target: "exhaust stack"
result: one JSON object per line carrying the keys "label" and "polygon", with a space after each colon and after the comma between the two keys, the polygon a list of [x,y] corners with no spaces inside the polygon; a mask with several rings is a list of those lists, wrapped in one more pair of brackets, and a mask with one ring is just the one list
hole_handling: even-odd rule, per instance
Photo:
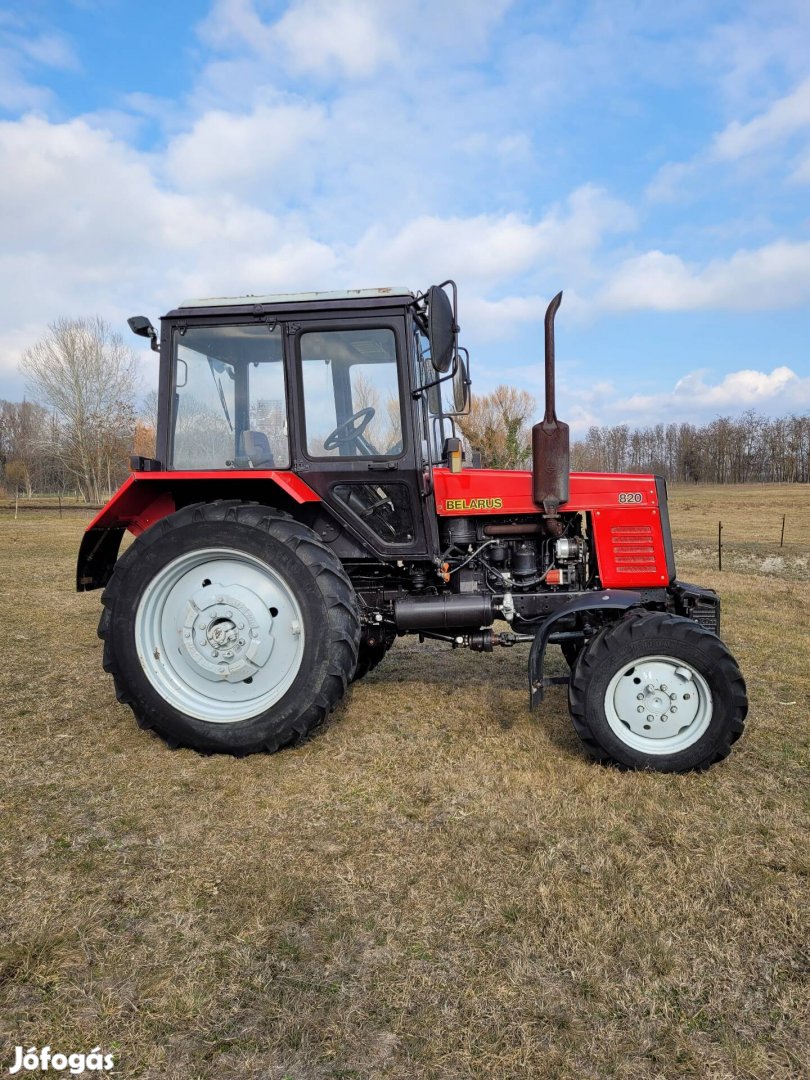
{"label": "exhaust stack", "polygon": [[562,300],[562,291],[551,300],[545,315],[545,412],[544,419],[532,428],[533,499],[547,515],[555,516],[560,505],[568,502],[570,464],[569,441],[569,426],[558,421],[555,412],[555,362],[554,319]]}

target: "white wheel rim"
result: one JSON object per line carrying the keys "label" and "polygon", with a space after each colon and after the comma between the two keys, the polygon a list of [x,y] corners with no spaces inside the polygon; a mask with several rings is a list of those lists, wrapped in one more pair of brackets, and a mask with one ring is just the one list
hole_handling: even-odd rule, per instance
{"label": "white wheel rim", "polygon": [[605,696],[605,714],[612,731],[628,746],[645,754],[666,755],[679,752],[691,746],[701,738],[709,726],[713,711],[712,695],[706,680],[692,665],[674,657],[656,655],[643,657],[625,664],[610,681]]}
{"label": "white wheel rim", "polygon": [[258,715],[280,700],[291,686],[301,666],[305,640],[303,618],[296,597],[280,574],[260,559],[236,549],[210,548],[184,554],[162,568],[147,586],[138,605],[135,622],[135,639],[139,662],[154,689],[169,704],[185,714],[212,723],[234,723]]}

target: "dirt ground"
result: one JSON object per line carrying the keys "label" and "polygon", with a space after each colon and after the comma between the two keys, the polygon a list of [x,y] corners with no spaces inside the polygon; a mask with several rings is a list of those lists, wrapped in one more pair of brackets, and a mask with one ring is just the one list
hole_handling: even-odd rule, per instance
{"label": "dirt ground", "polygon": [[[724,634],[748,681],[751,707],[747,732],[728,760],[702,776],[631,774],[596,766],[584,755],[568,720],[564,688],[555,688],[537,713],[527,711],[526,652],[515,648],[483,656],[400,640],[382,666],[353,688],[327,727],[299,748],[239,761],[173,751],[137,728],[128,709],[116,704],[95,633],[100,595],[73,592],[75,556],[85,514],[0,513],[0,605],[7,649],[0,676],[3,760],[0,795],[0,1069],[13,1064],[15,1045],[114,1053],[116,1076],[174,1080],[392,1078],[795,1078],[810,1074],[807,1027],[808,777],[810,718],[810,489],[775,487],[674,489],[671,504],[680,576],[722,590]],[[716,571],[716,521],[724,523],[724,570]],[[785,547],[779,548],[782,514],[786,515]]]}

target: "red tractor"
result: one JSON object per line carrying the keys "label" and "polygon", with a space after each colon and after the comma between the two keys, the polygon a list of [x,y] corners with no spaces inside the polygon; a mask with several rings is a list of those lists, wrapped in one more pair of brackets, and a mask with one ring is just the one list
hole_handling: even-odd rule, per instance
{"label": "red tractor", "polygon": [[[456,285],[447,281],[423,294],[397,289],[188,301],[162,318],[160,337],[144,316],[128,320],[134,333],[149,337],[160,358],[156,459],[134,458],[132,475],[87,528],[78,557],[77,589],[105,588],[99,633],[118,699],[170,745],[240,755],[278,749],[307,735],[340,701],[349,683],[380,663],[398,635],[410,634],[481,652],[527,643],[530,704],[534,707],[550,682],[568,682],[570,712],[577,733],[593,757],[627,767],[679,772],[705,768],[725,757],[743,729],[747,705],[744,677],[719,635],[720,603],[715,592],[676,580],[664,479],[653,475],[569,474],[568,429],[554,413],[554,317],[562,296],[554,297],[546,315],[546,415],[533,431],[533,471],[494,471],[466,462],[453,420],[469,407],[468,361],[457,343]],[[571,678],[547,677],[543,666],[548,644],[561,646]],[[119,547],[125,530],[136,538],[119,559]]]}

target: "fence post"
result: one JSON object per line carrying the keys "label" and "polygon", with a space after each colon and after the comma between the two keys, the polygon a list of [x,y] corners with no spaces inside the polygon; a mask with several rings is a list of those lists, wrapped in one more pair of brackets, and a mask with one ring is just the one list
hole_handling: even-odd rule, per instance
{"label": "fence post", "polygon": [[718,570],[722,572],[722,523],[720,520],[718,523]]}
{"label": "fence post", "polygon": [[786,516],[787,515],[783,514],[781,530],[780,545],[782,549],[784,541],[785,525]]}

